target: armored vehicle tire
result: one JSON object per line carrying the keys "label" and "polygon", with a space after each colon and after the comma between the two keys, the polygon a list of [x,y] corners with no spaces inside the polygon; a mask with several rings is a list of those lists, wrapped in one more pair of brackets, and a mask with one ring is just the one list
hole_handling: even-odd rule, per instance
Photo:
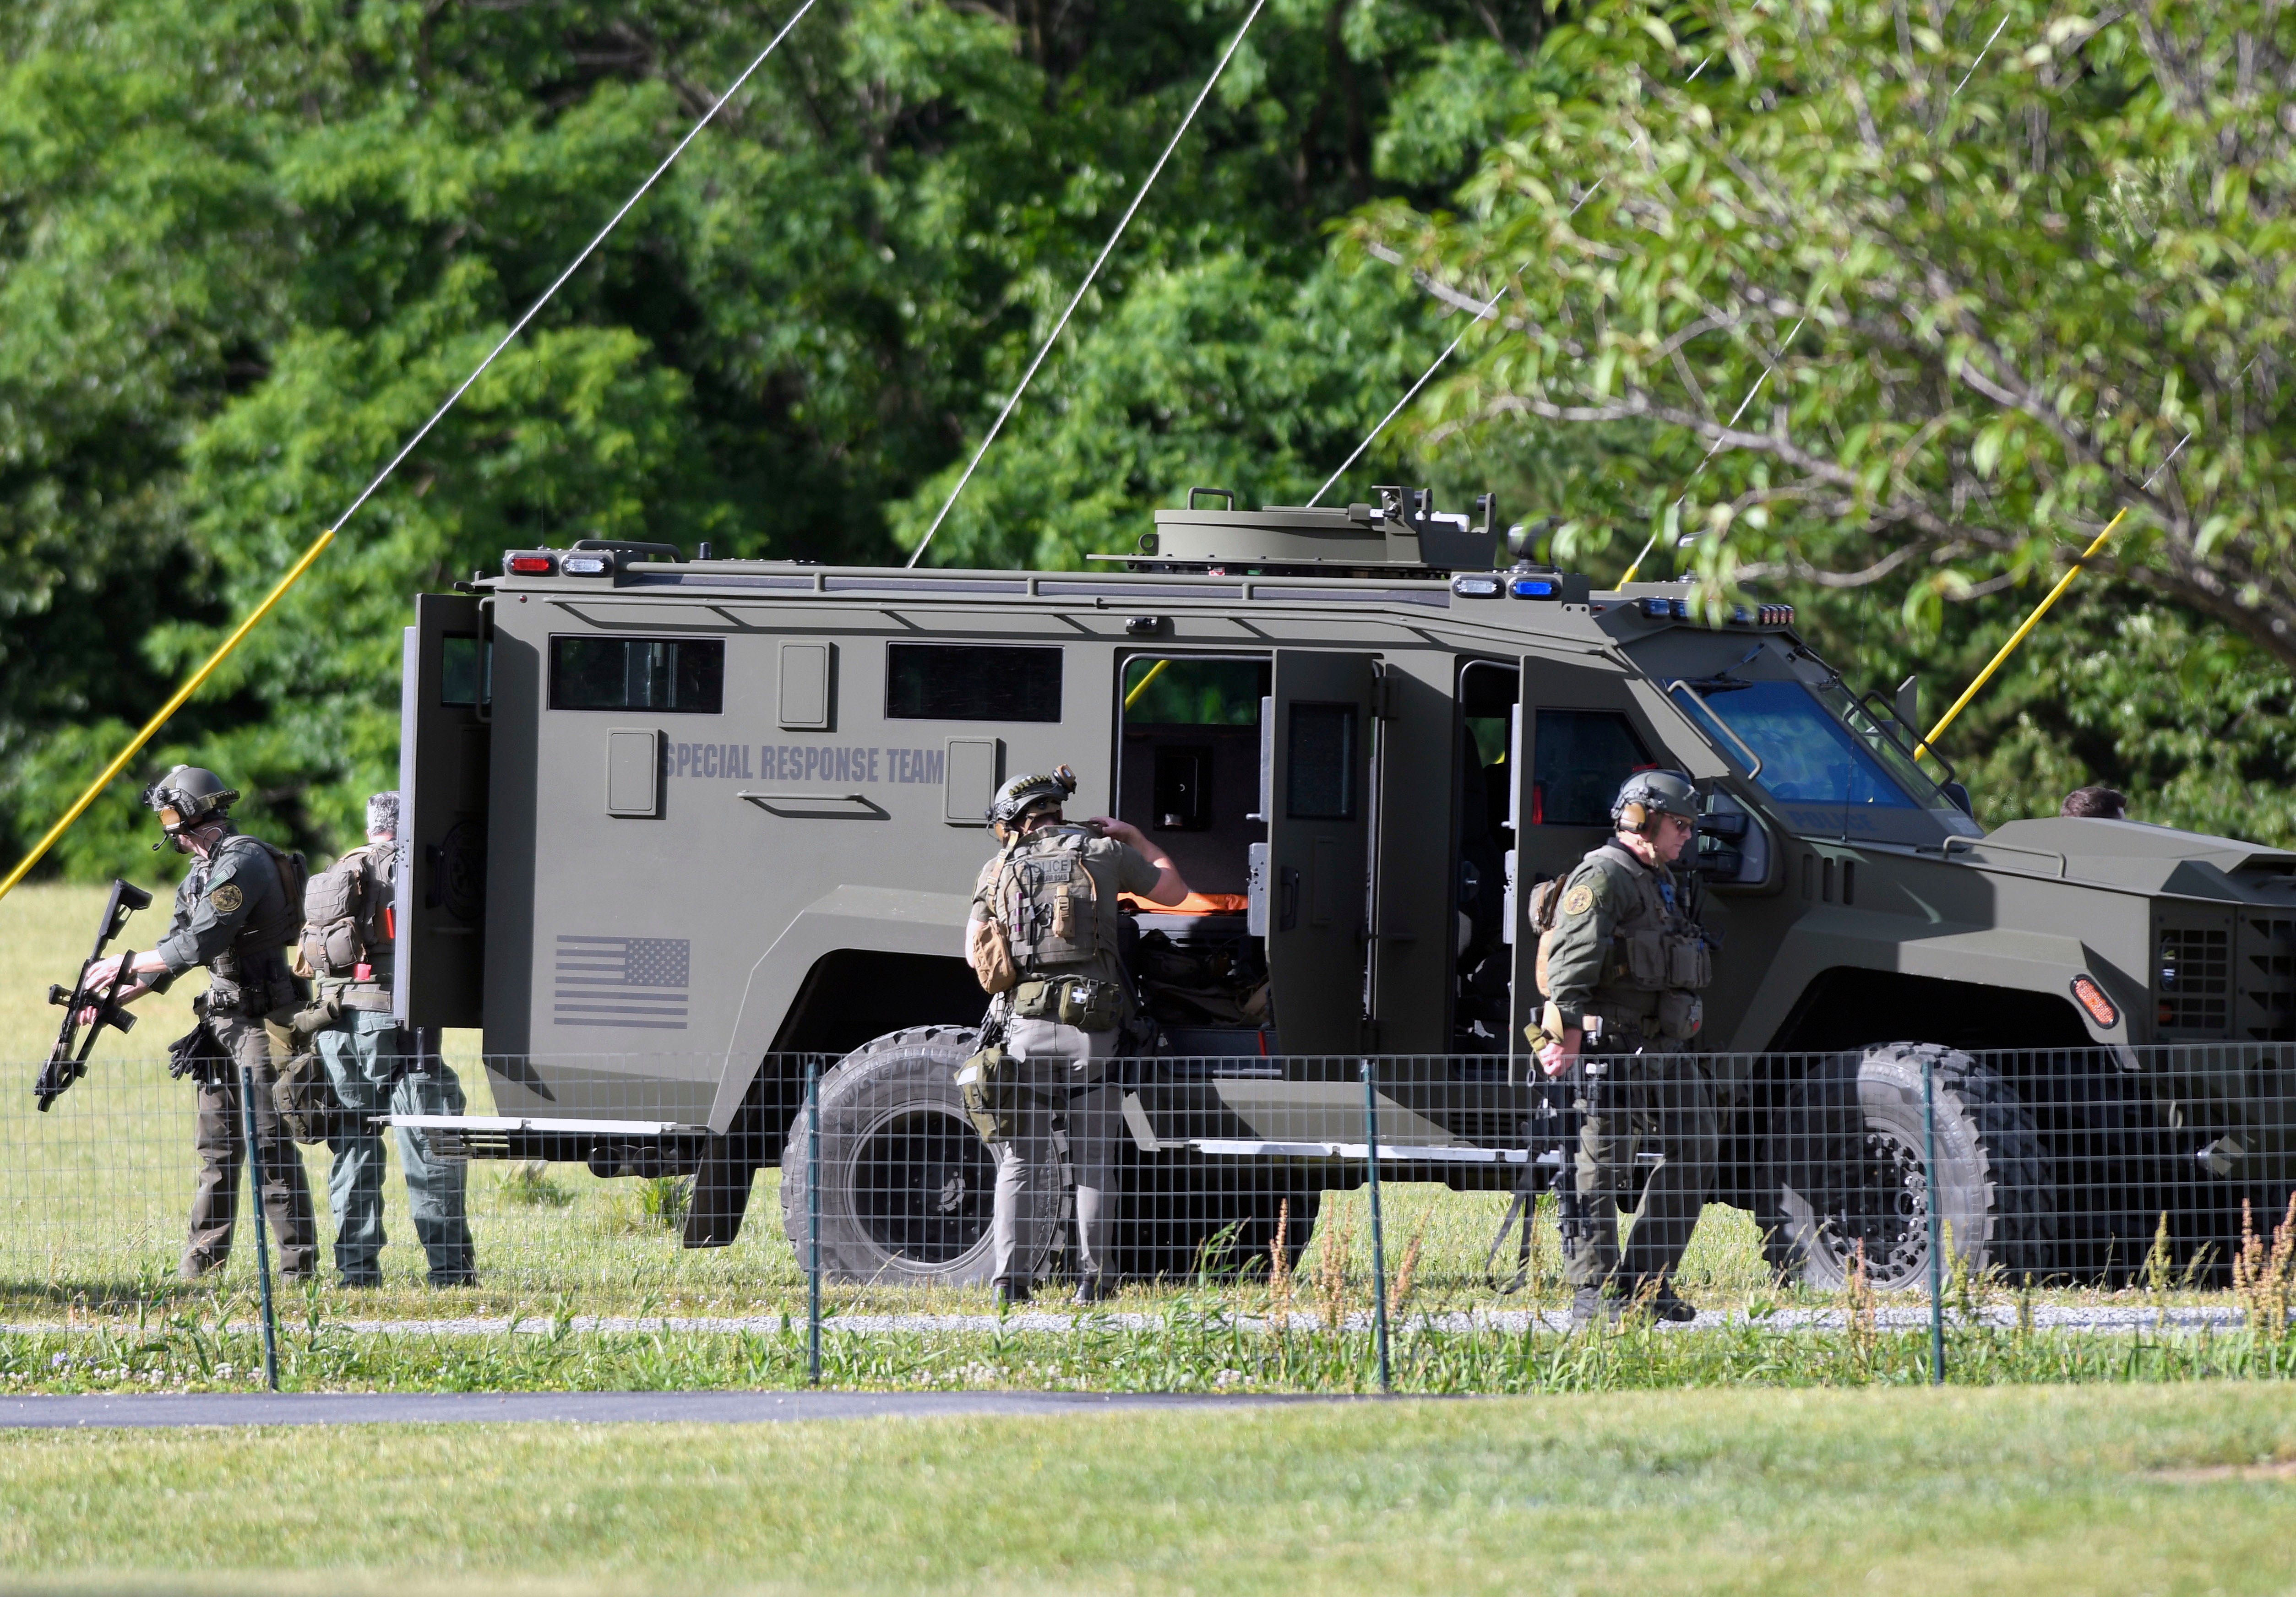
{"label": "armored vehicle tire", "polygon": [[1284,1167],[1264,1161],[1180,1154],[1138,1155],[1136,1148],[1121,1169],[1122,1197],[1113,1233],[1114,1268],[1123,1279],[1185,1281],[1201,1272],[1214,1274],[1268,1269],[1277,1231],[1283,1229],[1289,1265],[1296,1265],[1316,1224],[1323,1190]]}
{"label": "armored vehicle tire", "polygon": [[[991,1275],[990,1224],[995,1178],[993,1157],[963,1112],[953,1073],[976,1048],[977,1032],[955,1027],[926,1027],[889,1034],[848,1055],[820,1078],[820,1249],[824,1276],[832,1281],[960,1286],[986,1283]],[[809,1122],[802,1109],[789,1128],[782,1157],[783,1229],[804,1263],[808,1233]]]}
{"label": "armored vehicle tire", "polygon": [[1973,1273],[1998,1267],[2011,1281],[2052,1270],[2055,1233],[2052,1161],[2030,1113],[2008,1084],[1964,1052],[1932,1044],[1898,1042],[1824,1059],[1789,1088],[1770,1128],[1757,1198],[1767,1261],[1784,1278],[1824,1290],[1844,1286],[1861,1243],[1868,1282],[1880,1290],[1925,1284],[1929,1258],[1923,1106],[1923,1062],[1934,1076],[1939,1202],[1952,1250]]}

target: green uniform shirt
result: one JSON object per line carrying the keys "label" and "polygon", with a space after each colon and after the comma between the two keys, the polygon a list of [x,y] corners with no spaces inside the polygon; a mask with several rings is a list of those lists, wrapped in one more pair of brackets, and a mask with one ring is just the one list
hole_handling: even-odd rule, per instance
{"label": "green uniform shirt", "polygon": [[[1692,906],[1677,889],[1676,874],[1665,866],[1650,866],[1613,839],[1589,852],[1567,879],[1556,900],[1554,938],[1546,954],[1547,994],[1566,1027],[1584,1027],[1587,1014],[1601,1015],[1607,1028],[1646,1029],[1668,983],[1636,981],[1628,969],[1621,940],[1644,931],[1696,938],[1700,934]],[[1669,894],[1675,896],[1676,910],[1668,910]]]}

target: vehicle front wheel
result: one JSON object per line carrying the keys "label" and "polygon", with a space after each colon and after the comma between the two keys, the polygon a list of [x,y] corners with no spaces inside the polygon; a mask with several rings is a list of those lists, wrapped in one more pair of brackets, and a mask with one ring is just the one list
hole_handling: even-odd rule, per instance
{"label": "vehicle front wheel", "polygon": [[[907,1029],[878,1038],[850,1053],[820,1078],[820,1249],[824,1278],[830,1281],[957,1286],[982,1284],[991,1276],[990,1224],[995,1182],[994,1158],[964,1114],[954,1073],[978,1046],[976,1030],[944,1026]],[[809,1225],[810,1121],[802,1109],[790,1126],[782,1157],[783,1229],[805,1265]]]}
{"label": "vehicle front wheel", "polygon": [[1926,1174],[1923,1067],[1933,1076],[1937,1162],[1936,1200],[1950,1251],[1973,1274],[1997,1267],[2013,1282],[2053,1268],[2055,1224],[2052,1161],[2028,1110],[2007,1082],[1964,1052],[1932,1044],[1898,1042],[1821,1060],[1789,1088],[1768,1131],[1757,1197],[1767,1260],[1784,1278],[1823,1290],[1845,1286],[1861,1252],[1868,1282],[1876,1289],[1919,1287],[1927,1283],[1931,1185]]}

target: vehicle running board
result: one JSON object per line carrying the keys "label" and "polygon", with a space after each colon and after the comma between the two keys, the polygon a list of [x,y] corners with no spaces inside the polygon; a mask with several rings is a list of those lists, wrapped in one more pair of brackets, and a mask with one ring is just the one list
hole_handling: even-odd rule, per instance
{"label": "vehicle running board", "polygon": [[537,1139],[603,1137],[635,1140],[658,1139],[672,1135],[706,1136],[709,1128],[675,1122],[546,1117],[408,1115],[368,1116],[369,1124],[403,1128],[421,1133],[433,1157],[442,1162],[463,1162],[474,1159],[500,1159],[529,1156],[513,1142],[530,1144]]}

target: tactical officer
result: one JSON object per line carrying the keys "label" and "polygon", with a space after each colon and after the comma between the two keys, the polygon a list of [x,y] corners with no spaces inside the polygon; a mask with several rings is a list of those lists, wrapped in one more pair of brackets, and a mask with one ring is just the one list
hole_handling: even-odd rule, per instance
{"label": "tactical officer", "polygon": [[1078,826],[1064,821],[1062,804],[1078,786],[1074,774],[1063,766],[1053,774],[1015,777],[999,790],[987,815],[1005,847],[980,872],[967,931],[968,955],[976,955],[985,938],[999,939],[1017,981],[993,999],[983,1032],[1001,1031],[1022,1102],[1010,1134],[994,1144],[997,1167],[991,1233],[997,1302],[1006,1306],[1028,1299],[1053,1220],[1072,1188],[1076,1212],[1079,1304],[1095,1301],[1108,1294],[1102,1273],[1112,1208],[1110,1187],[1121,1093],[1103,1079],[1131,1010],[1131,989],[1119,959],[1119,895],[1128,893],[1161,905],[1178,904],[1191,889],[1168,858],[1132,825],[1104,815]]}
{"label": "tactical officer", "polygon": [[[1558,890],[1542,953],[1546,995],[1541,1065],[1551,1077],[1572,1071],[1583,1121],[1575,1167],[1558,1192],[1568,1275],[1575,1290],[1573,1323],[1618,1315],[1626,1299],[1665,1320],[1694,1318],[1669,1282],[1700,1215],[1719,1138],[1706,1067],[1690,1055],[1702,1020],[1701,991],[1711,974],[1708,941],[1697,920],[1696,878],[1674,869],[1695,832],[1698,795],[1686,775],[1655,769],[1631,774],[1617,794],[1611,814],[1616,835],[1587,855]],[[1618,1202],[1631,1188],[1636,1152],[1645,1142],[1662,1156],[1647,1183],[1622,1260],[1619,1241]]]}
{"label": "tactical officer", "polygon": [[[239,1066],[248,1067],[255,1086],[254,1115],[263,1173],[262,1200],[278,1242],[283,1276],[308,1279],[315,1272],[316,1250],[313,1209],[299,1153],[280,1118],[272,1091],[276,1074],[275,1040],[266,1019],[283,1025],[301,998],[284,951],[299,923],[299,856],[290,856],[236,830],[227,812],[241,796],[209,770],[177,766],[146,790],[143,800],[160,819],[167,843],[194,860],[176,894],[171,930],[154,950],[136,955],[123,1001],[162,990],[196,964],[208,967],[210,984],[194,1004],[231,1063],[215,1080],[198,1080],[195,1145],[201,1162],[182,1275],[193,1280],[223,1265],[232,1247],[244,1146]],[[99,979],[110,980],[118,955],[98,967]]]}
{"label": "tactical officer", "polygon": [[[382,1218],[383,1141],[367,1124],[373,1114],[460,1115],[467,1104],[457,1077],[441,1059],[416,1057],[392,1015],[399,794],[377,792],[366,801],[366,846],[350,850],[307,888],[299,954],[318,984],[317,1003],[296,1020],[312,1036],[344,1111],[328,1142],[332,1154],[329,1187],[336,1230],[335,1263],[346,1287],[380,1284],[380,1252],[386,1240]],[[465,1211],[466,1164],[433,1159],[423,1137],[403,1125],[397,1132],[412,1222],[427,1257],[431,1286],[475,1285],[474,1254]]]}

